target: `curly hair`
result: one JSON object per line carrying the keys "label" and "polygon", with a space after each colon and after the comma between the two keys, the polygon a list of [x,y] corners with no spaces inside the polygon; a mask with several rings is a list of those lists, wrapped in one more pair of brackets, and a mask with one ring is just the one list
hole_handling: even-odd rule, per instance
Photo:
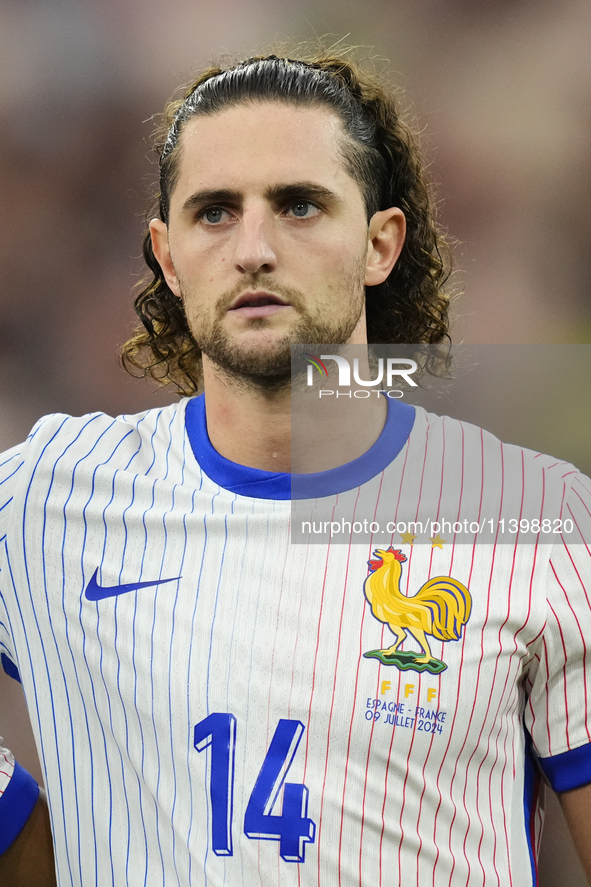
{"label": "curly hair", "polygon": [[[170,198],[178,177],[181,152],[180,136],[187,121],[196,116],[213,114],[234,105],[257,101],[276,101],[302,106],[328,107],[340,118],[345,135],[341,149],[345,167],[361,188],[369,221],[375,212],[395,206],[406,214],[407,235],[400,257],[385,282],[365,289],[368,342],[384,344],[434,344],[449,341],[448,328],[449,294],[443,289],[451,271],[450,246],[436,221],[434,200],[414,131],[402,118],[394,89],[374,73],[368,74],[348,58],[328,52],[298,60],[276,55],[258,56],[233,65],[210,67],[192,83],[181,98],[168,103],[154,139],[160,167],[159,190],[151,209],[168,225]],[[121,357],[124,368],[133,375],[151,375],[160,385],[175,384],[179,396],[189,396],[197,392],[201,379],[201,351],[192,336],[181,300],[171,292],[155,257],[148,229],[143,240],[143,255],[150,274],[133,303],[141,324],[123,347]]]}

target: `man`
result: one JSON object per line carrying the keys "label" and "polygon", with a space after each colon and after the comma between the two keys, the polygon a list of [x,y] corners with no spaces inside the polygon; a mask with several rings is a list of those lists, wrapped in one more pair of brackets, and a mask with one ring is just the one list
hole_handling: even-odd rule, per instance
{"label": "man", "polygon": [[[206,396],[134,416],[44,417],[24,445],[3,456],[0,479],[2,552],[0,638],[5,664],[23,683],[45,770],[59,884],[221,884],[535,884],[539,778],[532,763],[536,756],[559,792],[580,853],[591,874],[591,740],[585,646],[591,576],[588,546],[554,533],[552,545],[415,544],[409,533],[386,547],[290,545],[290,357],[292,344],[438,343],[447,335],[442,250],[415,144],[388,91],[343,59],[288,60],[272,56],[206,72],[169,111],[161,154],[159,214],[150,223],[144,254],[154,276],[135,302],[144,328],[124,349],[125,361],[194,395],[201,377]],[[378,502],[423,496],[453,500],[461,518],[479,501],[537,506],[540,520],[570,518],[584,539],[591,510],[590,483],[569,466],[502,444],[479,430],[379,398],[365,406],[355,439],[346,438],[316,481],[324,499],[343,502],[363,491]],[[0,810],[9,854],[32,854],[45,820],[34,800],[35,790],[7,753]],[[460,455],[462,485],[444,486]]]}

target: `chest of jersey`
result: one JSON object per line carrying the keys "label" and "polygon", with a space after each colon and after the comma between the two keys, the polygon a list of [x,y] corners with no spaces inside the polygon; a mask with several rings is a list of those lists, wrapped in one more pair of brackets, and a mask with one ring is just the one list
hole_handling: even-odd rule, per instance
{"label": "chest of jersey", "polygon": [[[45,508],[42,524],[25,525],[26,557],[13,563],[17,585],[29,588],[46,668],[25,664],[34,639],[21,640],[25,677],[52,700],[51,713],[39,710],[39,730],[55,729],[55,761],[48,764],[54,779],[75,778],[81,798],[93,798],[93,815],[110,817],[110,841],[116,844],[118,828],[129,831],[129,806],[135,804],[156,834],[190,821],[189,858],[204,859],[221,884],[232,866],[288,866],[287,884],[297,877],[289,862],[308,866],[324,846],[325,865],[333,847],[356,846],[355,859],[344,863],[344,877],[354,884],[359,865],[372,880],[385,836],[395,849],[412,821],[424,864],[438,856],[436,807],[444,808],[438,822],[460,817],[468,828],[470,797],[481,778],[498,789],[524,751],[520,722],[521,678],[544,622],[539,564],[525,549],[518,554],[508,546],[400,546],[399,570],[378,601],[366,585],[373,551],[362,545],[291,545],[289,535],[289,503],[257,503],[174,484],[150,484],[148,496],[141,479],[115,475],[86,477],[87,495],[74,501],[66,488]],[[448,595],[468,593],[470,604],[456,620],[455,635],[443,640],[430,612],[405,607],[434,578],[444,579]],[[419,838],[418,821],[427,815],[429,839]]]}

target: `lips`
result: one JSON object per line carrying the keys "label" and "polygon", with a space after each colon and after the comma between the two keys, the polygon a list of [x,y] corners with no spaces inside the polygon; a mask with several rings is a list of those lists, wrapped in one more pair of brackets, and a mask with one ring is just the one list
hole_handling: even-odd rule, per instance
{"label": "lips", "polygon": [[272,306],[287,307],[288,303],[275,294],[261,291],[255,292],[247,292],[242,294],[234,303],[230,308],[231,311],[247,308],[258,308]]}
{"label": "lips", "polygon": [[246,321],[253,320],[260,320],[282,312],[291,307],[289,303],[273,293],[265,291],[247,291],[238,297],[227,313]]}

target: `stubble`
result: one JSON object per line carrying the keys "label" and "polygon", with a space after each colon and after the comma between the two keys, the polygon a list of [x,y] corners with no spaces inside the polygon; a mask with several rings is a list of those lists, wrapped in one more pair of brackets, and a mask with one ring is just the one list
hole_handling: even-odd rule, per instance
{"label": "stubble", "polygon": [[[366,257],[362,257],[340,283],[339,292],[330,294],[331,298],[322,303],[333,307],[314,311],[307,306],[319,303],[304,297],[301,292],[283,287],[269,275],[257,275],[242,281],[218,300],[213,318],[198,313],[194,310],[198,303],[184,282],[178,281],[191,333],[202,353],[206,355],[221,376],[231,385],[270,394],[289,388],[291,377],[291,347],[298,344],[341,345],[349,341],[360,319],[365,303],[364,277]],[[247,289],[264,290],[275,293],[287,302],[297,313],[298,317],[285,334],[271,344],[261,345],[240,343],[223,325],[229,307],[239,295]],[[273,325],[266,317],[250,320],[249,329],[255,332],[269,328]]]}

